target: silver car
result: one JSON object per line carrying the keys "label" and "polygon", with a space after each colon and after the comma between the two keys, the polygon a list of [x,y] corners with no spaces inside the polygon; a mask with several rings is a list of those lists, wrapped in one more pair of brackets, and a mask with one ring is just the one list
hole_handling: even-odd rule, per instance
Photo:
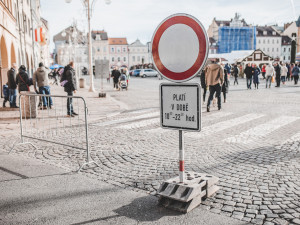
{"label": "silver car", "polygon": [[158,72],[152,69],[143,69],[140,71],[140,75],[139,76],[144,78],[147,77],[156,77],[158,76]]}

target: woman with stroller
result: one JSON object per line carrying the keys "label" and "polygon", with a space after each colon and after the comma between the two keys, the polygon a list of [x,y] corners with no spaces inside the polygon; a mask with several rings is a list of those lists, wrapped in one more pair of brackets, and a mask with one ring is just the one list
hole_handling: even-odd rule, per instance
{"label": "woman with stroller", "polygon": [[126,70],[125,69],[121,69],[121,74],[119,84],[119,90],[122,89],[122,90],[125,89],[127,90],[128,86],[128,81],[126,73]]}

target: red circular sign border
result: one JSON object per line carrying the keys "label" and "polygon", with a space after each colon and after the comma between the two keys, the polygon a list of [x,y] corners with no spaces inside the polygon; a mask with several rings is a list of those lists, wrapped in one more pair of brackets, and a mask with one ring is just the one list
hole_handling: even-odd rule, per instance
{"label": "red circular sign border", "polygon": [[[205,62],[207,58],[208,52],[208,39],[206,33],[204,33],[204,29],[202,25],[198,20],[191,16],[186,14],[176,14],[167,18],[159,25],[154,34],[152,40],[152,55],[154,64],[158,71],[167,79],[176,82],[181,82],[186,81],[193,78],[202,67]],[[167,69],[162,63],[159,56],[158,49],[160,39],[165,30],[171,26],[176,24],[184,24],[192,28],[196,34],[198,38],[200,51],[199,50],[198,56],[195,62],[191,68],[183,72],[179,73],[173,72]],[[200,46],[205,46],[205,48],[200,48]],[[177,78],[180,77],[180,79]]]}

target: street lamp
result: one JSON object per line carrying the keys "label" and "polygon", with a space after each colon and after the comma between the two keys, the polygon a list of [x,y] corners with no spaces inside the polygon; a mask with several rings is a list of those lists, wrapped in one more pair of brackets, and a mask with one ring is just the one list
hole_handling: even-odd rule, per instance
{"label": "street lamp", "polygon": [[[91,4],[89,3],[92,1],[88,0],[82,0],[82,1],[87,9],[88,27],[88,44],[89,60],[89,64],[90,82],[90,86],[89,91],[91,92],[95,92],[94,85],[94,83],[93,78],[94,80],[93,73],[92,54],[92,47],[91,30],[90,24],[91,16],[91,11],[94,5],[95,0],[93,0]],[[111,0],[105,0],[106,5],[111,3]],[[66,3],[70,3],[73,1],[71,0],[65,0]]]}

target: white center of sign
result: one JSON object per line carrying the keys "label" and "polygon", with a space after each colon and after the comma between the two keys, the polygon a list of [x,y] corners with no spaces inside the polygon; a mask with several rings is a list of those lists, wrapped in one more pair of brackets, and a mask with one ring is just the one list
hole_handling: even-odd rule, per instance
{"label": "white center of sign", "polygon": [[175,24],[166,29],[162,35],[160,39],[158,49],[159,57],[163,65],[169,70],[173,72],[178,73],[184,72],[191,68],[194,64],[197,59],[199,52],[199,41],[197,36],[194,30],[190,27],[184,24]]}

